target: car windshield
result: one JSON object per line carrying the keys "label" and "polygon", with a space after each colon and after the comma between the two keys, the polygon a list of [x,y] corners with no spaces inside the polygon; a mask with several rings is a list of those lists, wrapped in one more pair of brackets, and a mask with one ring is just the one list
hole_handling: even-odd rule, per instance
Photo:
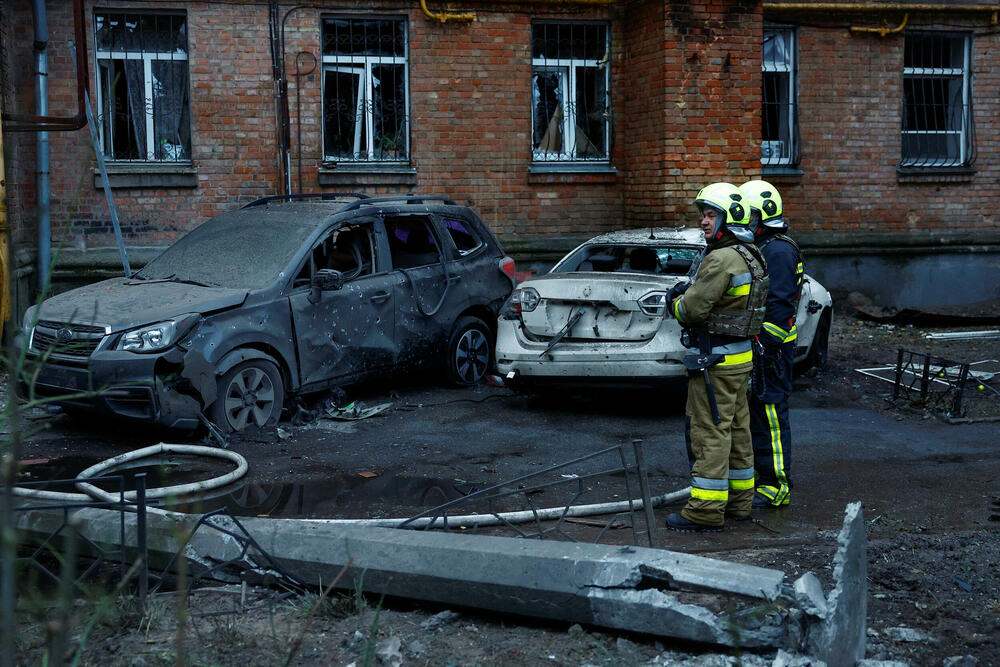
{"label": "car windshield", "polygon": [[304,211],[276,210],[261,206],[224,213],[205,222],[180,239],[133,276],[134,280],[171,280],[209,286],[252,290],[264,288],[273,284],[317,226],[316,216],[303,215]]}
{"label": "car windshield", "polygon": [[688,246],[669,246],[610,244],[592,244],[579,248],[564,259],[553,271],[554,273],[571,272],[609,272],[636,273],[671,276],[682,276],[690,273],[701,253],[700,248]]}

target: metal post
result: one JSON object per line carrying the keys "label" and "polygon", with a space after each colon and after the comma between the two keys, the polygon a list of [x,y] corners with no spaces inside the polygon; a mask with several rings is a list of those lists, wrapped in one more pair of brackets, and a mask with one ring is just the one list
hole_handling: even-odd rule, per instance
{"label": "metal post", "polygon": [[108,176],[102,148],[100,144],[98,127],[95,122],[88,93],[85,92],[85,107],[87,118],[107,204],[109,208],[120,256],[123,266],[125,278],[129,278],[132,274],[126,251]]}
{"label": "metal post", "polygon": [[138,573],[139,581],[139,596],[144,608],[148,591],[148,565],[147,542],[146,509],[146,473],[137,473],[135,477],[136,485],[136,511],[137,533],[137,545],[138,557],[141,561],[141,566]]}
{"label": "metal post", "polygon": [[901,347],[898,351],[894,385],[893,390],[893,400],[898,399],[902,375],[904,351]]}
{"label": "metal post", "polygon": [[951,408],[951,417],[962,417],[961,410],[961,406],[965,384],[969,376],[970,366],[966,363],[961,364],[955,392]]}
{"label": "metal post", "polygon": [[649,547],[655,548],[654,530],[656,525],[651,504],[651,496],[649,490],[643,451],[643,443],[642,439],[634,439],[632,442],[636,464],[637,472],[643,503],[644,514],[647,527],[647,532]]}
{"label": "metal post", "polygon": [[930,361],[931,363],[930,355],[924,355],[924,364],[921,378],[920,395],[920,400],[922,404],[926,399],[929,387],[930,367]]}

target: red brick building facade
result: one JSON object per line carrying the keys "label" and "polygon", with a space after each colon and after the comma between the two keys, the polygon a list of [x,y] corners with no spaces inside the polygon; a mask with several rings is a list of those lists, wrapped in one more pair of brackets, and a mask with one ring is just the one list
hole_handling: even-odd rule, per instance
{"label": "red brick building facade", "polygon": [[[88,85],[102,124],[102,143],[124,241],[136,263],[208,217],[262,196],[301,191],[443,194],[475,207],[521,264],[550,261],[578,240],[615,228],[694,223],[692,197],[704,183],[764,177],[779,186],[795,235],[843,289],[857,287],[836,262],[906,250],[916,256],[994,251],[1000,246],[1000,110],[997,12],[988,5],[891,3],[824,3],[820,12],[803,3],[710,0],[453,3],[423,11],[419,2],[395,4],[317,2],[302,8],[289,2],[82,1]],[[116,243],[89,128],[51,132],[51,243],[56,277],[117,265]],[[9,216],[24,281],[30,281],[37,241],[36,132],[8,130],[13,118],[35,114],[32,1],[10,0],[2,8],[4,145]],[[77,114],[73,55],[75,1],[43,2],[48,26],[48,115]],[[138,84],[146,82],[146,125]],[[115,104],[126,120],[106,120]],[[154,109],[170,97],[167,118]]]}

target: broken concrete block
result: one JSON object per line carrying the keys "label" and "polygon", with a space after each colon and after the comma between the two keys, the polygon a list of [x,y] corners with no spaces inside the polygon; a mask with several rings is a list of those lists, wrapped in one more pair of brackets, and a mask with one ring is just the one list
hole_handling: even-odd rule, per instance
{"label": "broken concrete block", "polygon": [[916,643],[935,642],[936,640],[929,635],[917,630],[905,627],[891,627],[884,630],[884,634],[885,638],[891,641],[910,643]]}
{"label": "broken concrete block", "polygon": [[376,647],[376,657],[379,663],[393,667],[401,667],[403,660],[401,649],[402,643],[398,636],[393,636],[378,643]]}
{"label": "broken concrete block", "polygon": [[943,667],[976,667],[979,663],[978,659],[970,655],[962,655],[958,656],[950,656],[943,661]]}
{"label": "broken concrete block", "polygon": [[826,662],[813,657],[790,653],[780,648],[770,666],[771,667],[826,667]]}
{"label": "broken concrete block", "polygon": [[445,610],[431,617],[420,624],[422,629],[429,631],[434,631],[457,620],[461,616],[457,613],[449,610]]}
{"label": "broken concrete block", "polygon": [[828,614],[822,622],[809,628],[807,639],[807,652],[826,662],[831,667],[852,667],[865,656],[867,609],[867,566],[865,525],[860,502],[848,504],[842,528],[838,536],[838,548],[834,558],[834,587],[827,597]]}
{"label": "broken concrete block", "polygon": [[807,572],[794,582],[793,587],[795,597],[803,612],[821,618],[826,618],[828,614],[827,600],[823,592],[822,586],[818,578],[812,572]]}

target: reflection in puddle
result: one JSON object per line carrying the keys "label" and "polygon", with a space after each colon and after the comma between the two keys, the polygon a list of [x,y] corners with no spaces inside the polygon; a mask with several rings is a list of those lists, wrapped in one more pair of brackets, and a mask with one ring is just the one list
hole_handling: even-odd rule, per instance
{"label": "reflection in puddle", "polygon": [[[360,518],[405,517],[465,496],[477,489],[462,481],[390,476],[369,478],[342,474],[331,479],[300,484],[237,483],[222,489],[209,491],[201,498],[186,498],[179,502],[168,499],[156,505],[165,509],[194,513],[201,513],[223,509],[236,516],[268,516],[290,518]],[[232,466],[205,457],[166,454],[125,464],[104,475],[122,475],[124,491],[134,490],[136,474],[146,473],[148,488],[174,486],[212,478],[230,471]],[[19,482],[73,479],[82,471],[103,460],[95,457],[72,456],[32,462],[21,466]],[[61,491],[76,492],[71,484],[48,484],[36,488]],[[118,481],[102,481],[95,485],[113,492],[118,491]]]}
{"label": "reflection in puddle", "polygon": [[408,477],[380,477],[368,479],[346,475],[326,480],[300,484],[276,484],[258,483],[244,484],[200,500],[164,505],[165,509],[196,513],[207,512],[224,508],[231,514],[239,516],[267,516],[289,518],[372,518],[406,516],[466,496],[476,489],[470,485],[455,481]]}

